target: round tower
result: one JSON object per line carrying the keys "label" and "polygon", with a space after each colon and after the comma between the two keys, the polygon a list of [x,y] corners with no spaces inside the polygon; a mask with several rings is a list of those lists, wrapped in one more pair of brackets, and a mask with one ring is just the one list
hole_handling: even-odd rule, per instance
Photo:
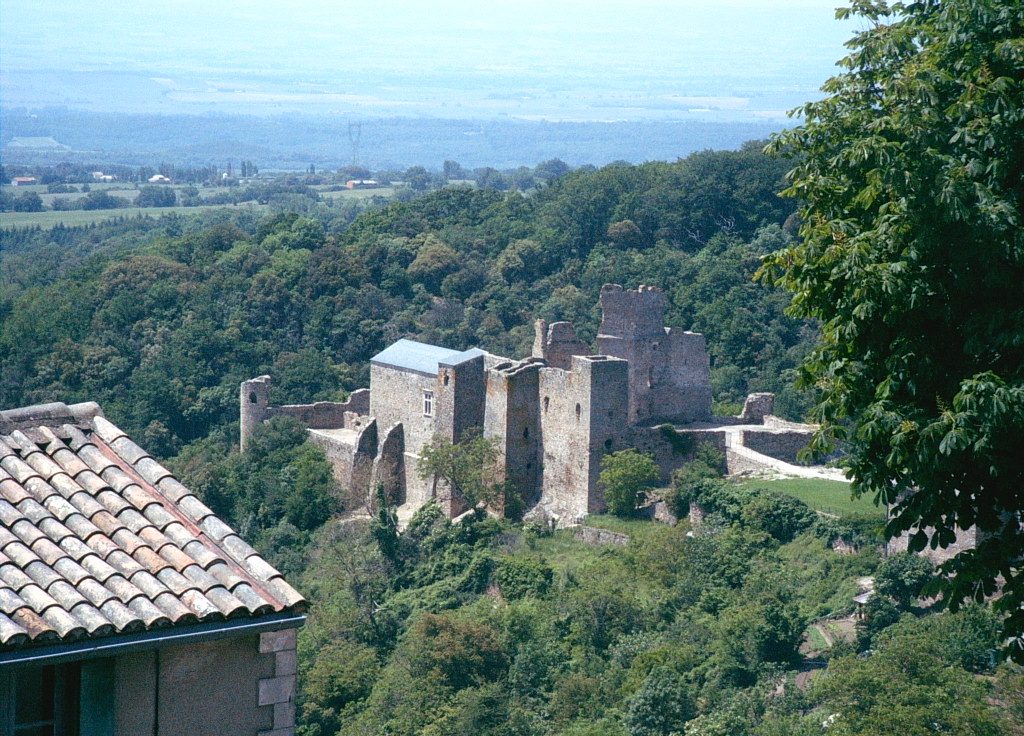
{"label": "round tower", "polygon": [[242,382],[240,388],[240,451],[244,452],[255,429],[266,419],[268,414],[271,378],[268,374]]}

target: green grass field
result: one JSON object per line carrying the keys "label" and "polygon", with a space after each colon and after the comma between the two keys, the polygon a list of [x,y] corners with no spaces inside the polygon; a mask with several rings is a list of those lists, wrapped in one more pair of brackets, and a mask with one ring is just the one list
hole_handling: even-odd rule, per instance
{"label": "green grass field", "polygon": [[242,205],[206,205],[194,207],[138,208],[124,208],[104,210],[81,210],[30,212],[0,212],[0,229],[31,227],[51,228],[59,224],[70,226],[88,225],[120,217],[159,217],[166,214],[187,214],[207,210],[223,209],[254,208],[262,211],[267,209],[265,205],[246,204]]}
{"label": "green grass field", "polygon": [[381,187],[374,189],[365,189],[329,191],[315,187],[323,199],[327,200],[348,199],[368,199],[376,196],[388,198],[394,195],[395,191],[395,187]]}
{"label": "green grass field", "polygon": [[801,500],[815,510],[837,515],[859,514],[884,516],[883,510],[875,506],[870,497],[850,498],[850,484],[837,481],[798,478],[796,479],[761,480],[742,481],[744,487],[755,487],[772,489],[791,495]]}

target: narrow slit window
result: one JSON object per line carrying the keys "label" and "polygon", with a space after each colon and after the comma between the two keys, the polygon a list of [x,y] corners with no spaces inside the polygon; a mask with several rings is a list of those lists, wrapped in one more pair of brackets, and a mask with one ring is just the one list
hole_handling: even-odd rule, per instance
{"label": "narrow slit window", "polygon": [[433,416],[433,409],[434,391],[423,391],[423,415],[429,417]]}

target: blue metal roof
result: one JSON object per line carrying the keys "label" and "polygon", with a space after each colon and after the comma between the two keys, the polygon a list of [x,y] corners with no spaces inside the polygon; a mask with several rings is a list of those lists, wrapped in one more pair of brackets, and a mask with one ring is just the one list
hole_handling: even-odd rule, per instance
{"label": "blue metal roof", "polygon": [[437,375],[439,364],[453,365],[459,363],[465,357],[463,352],[405,339],[400,339],[373,357],[370,363],[423,373],[427,375]]}
{"label": "blue metal roof", "polygon": [[487,355],[485,351],[479,348],[472,348],[458,353],[450,359],[443,359],[439,361],[439,365],[450,366],[456,366],[480,356]]}

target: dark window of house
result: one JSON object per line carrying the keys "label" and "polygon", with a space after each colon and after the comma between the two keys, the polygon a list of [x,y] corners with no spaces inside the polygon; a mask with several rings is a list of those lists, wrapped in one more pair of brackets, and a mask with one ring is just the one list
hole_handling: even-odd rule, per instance
{"label": "dark window of house", "polygon": [[115,729],[115,712],[111,705],[115,682],[115,660],[107,658],[54,666],[31,667],[12,671],[5,677],[0,676],[0,722],[0,733],[4,736],[113,736]]}
{"label": "dark window of house", "polygon": [[[34,667],[16,671],[13,675],[13,700],[11,732],[15,736],[80,736],[79,724],[80,720],[79,702],[80,698],[80,671],[78,663],[69,665]],[[110,695],[108,691],[107,696],[108,711]]]}
{"label": "dark window of house", "polygon": [[579,420],[581,415],[581,406],[578,402],[575,407],[575,412],[577,420]]}
{"label": "dark window of house", "polygon": [[529,439],[529,429],[528,427],[523,429],[523,438],[525,439]]}
{"label": "dark window of house", "polygon": [[449,384],[450,379],[449,374],[445,373],[443,379],[443,385],[448,386]]}
{"label": "dark window of house", "polygon": [[543,402],[544,411],[547,412],[549,407],[549,401],[550,401],[549,397],[545,396]]}
{"label": "dark window of house", "polygon": [[609,451],[612,449],[613,443],[612,439],[608,438],[604,443],[604,446],[607,451]]}
{"label": "dark window of house", "polygon": [[18,672],[15,677],[14,718],[13,733],[17,736],[53,736],[56,730],[57,704],[56,671],[54,667],[37,667]]}
{"label": "dark window of house", "polygon": [[254,404],[257,403],[257,394],[254,392],[250,392],[249,397],[249,401]]}

